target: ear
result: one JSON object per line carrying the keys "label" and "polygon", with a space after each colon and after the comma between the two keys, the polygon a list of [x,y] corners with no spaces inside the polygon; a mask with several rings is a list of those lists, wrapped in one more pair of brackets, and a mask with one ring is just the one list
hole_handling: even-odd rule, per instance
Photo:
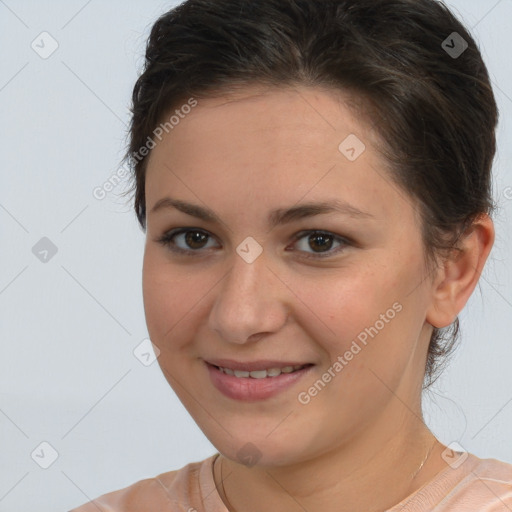
{"label": "ear", "polygon": [[494,243],[495,232],[492,219],[486,214],[481,214],[468,229],[460,241],[460,250],[453,251],[450,257],[443,262],[432,284],[431,304],[427,310],[426,321],[435,327],[440,328],[448,326],[455,321],[456,317],[464,307],[477,284],[485,263]]}

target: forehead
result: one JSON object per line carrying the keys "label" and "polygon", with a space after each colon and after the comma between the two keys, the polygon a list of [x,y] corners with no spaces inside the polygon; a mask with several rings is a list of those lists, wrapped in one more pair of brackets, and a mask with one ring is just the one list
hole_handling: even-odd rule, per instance
{"label": "forehead", "polygon": [[268,89],[254,88],[238,93],[214,98],[198,99],[198,105],[158,142],[150,156],[147,169],[146,186],[148,209],[159,199],[164,190],[181,190],[189,199],[201,195],[210,202],[223,198],[230,200],[233,205],[246,205],[255,202],[270,209],[296,203],[302,198],[324,200],[327,194],[344,199],[353,198],[360,210],[371,211],[377,216],[383,217],[390,214],[392,210],[405,206],[397,201],[397,194],[410,203],[410,198],[396,186],[385,169],[385,162],[376,148],[380,143],[378,136],[363,122],[355,109],[348,106],[354,100],[349,96],[326,89],[304,88]]}
{"label": "forehead", "polygon": [[378,143],[378,136],[362,123],[361,114],[354,97],[340,91],[309,87],[297,87],[267,88],[252,86],[235,93],[219,97],[199,99],[197,107],[179,123],[183,137],[190,135],[204,138],[203,144],[214,136],[219,140],[238,142],[250,142],[254,136],[258,136],[257,142],[267,142],[267,148],[279,147],[284,143],[288,142],[299,151],[301,142],[308,140],[322,140],[323,144],[309,148],[320,150],[326,149],[332,142],[337,149],[337,141],[348,134],[357,131],[362,138],[368,139],[368,143]]}

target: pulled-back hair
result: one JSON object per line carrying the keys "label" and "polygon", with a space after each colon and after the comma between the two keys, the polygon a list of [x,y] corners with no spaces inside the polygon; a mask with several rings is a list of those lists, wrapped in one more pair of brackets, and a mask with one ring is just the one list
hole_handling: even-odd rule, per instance
{"label": "pulled-back hair", "polygon": [[[146,229],[145,176],[148,157],[148,140],[154,138],[155,128],[165,121],[176,107],[196,99],[220,96],[253,85],[280,87],[303,85],[351,93],[363,107],[366,118],[379,135],[383,143],[381,150],[392,178],[417,204],[421,219],[426,260],[431,268],[456,245],[460,237],[480,214],[494,211],[491,189],[491,170],[496,147],[495,133],[498,113],[487,70],[476,43],[468,31],[443,3],[431,0],[188,0],[160,17],[153,26],[147,44],[145,66],[134,87],[128,158],[133,172],[134,207],[140,225]],[[459,321],[457,317],[452,325],[442,329],[434,327],[429,346],[425,372],[424,389],[433,383],[454,347],[459,334]]]}

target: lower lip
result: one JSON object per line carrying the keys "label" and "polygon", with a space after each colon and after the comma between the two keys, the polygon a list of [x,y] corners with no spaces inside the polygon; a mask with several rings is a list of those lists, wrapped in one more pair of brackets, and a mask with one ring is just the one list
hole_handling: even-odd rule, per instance
{"label": "lower lip", "polygon": [[249,377],[245,378],[241,378],[226,374],[213,365],[206,363],[209,374],[213,384],[219,391],[229,398],[242,401],[252,401],[263,400],[274,396],[290,387],[299,380],[313,368],[313,364],[304,368],[291,373],[282,373],[278,376],[259,379]]}

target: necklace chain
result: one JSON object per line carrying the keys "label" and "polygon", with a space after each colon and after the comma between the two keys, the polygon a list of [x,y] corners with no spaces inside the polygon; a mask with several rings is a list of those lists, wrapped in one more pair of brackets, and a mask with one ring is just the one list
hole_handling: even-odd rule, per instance
{"label": "necklace chain", "polygon": [[[223,496],[227,503],[229,512],[236,512],[236,510],[231,504],[229,500],[225,491],[223,473],[223,465],[221,459],[220,464],[220,474],[221,484]],[[437,441],[435,438],[433,445],[429,449],[425,457],[417,470],[412,474],[411,481],[417,476],[423,467],[425,463],[429,457]],[[214,461],[214,466],[220,457],[220,453]]]}
{"label": "necklace chain", "polygon": [[[220,464],[221,480],[221,484],[224,498],[227,502],[229,512],[236,512],[236,511],[229,501],[229,500],[225,491],[223,475],[223,468],[222,459]],[[219,458],[218,456],[216,460]]]}
{"label": "necklace chain", "polygon": [[437,439],[434,439],[434,442],[427,453],[426,457],[424,459],[418,469],[413,474],[411,478],[411,482],[417,476],[423,467],[425,463],[429,457],[435,445],[436,445]]}

